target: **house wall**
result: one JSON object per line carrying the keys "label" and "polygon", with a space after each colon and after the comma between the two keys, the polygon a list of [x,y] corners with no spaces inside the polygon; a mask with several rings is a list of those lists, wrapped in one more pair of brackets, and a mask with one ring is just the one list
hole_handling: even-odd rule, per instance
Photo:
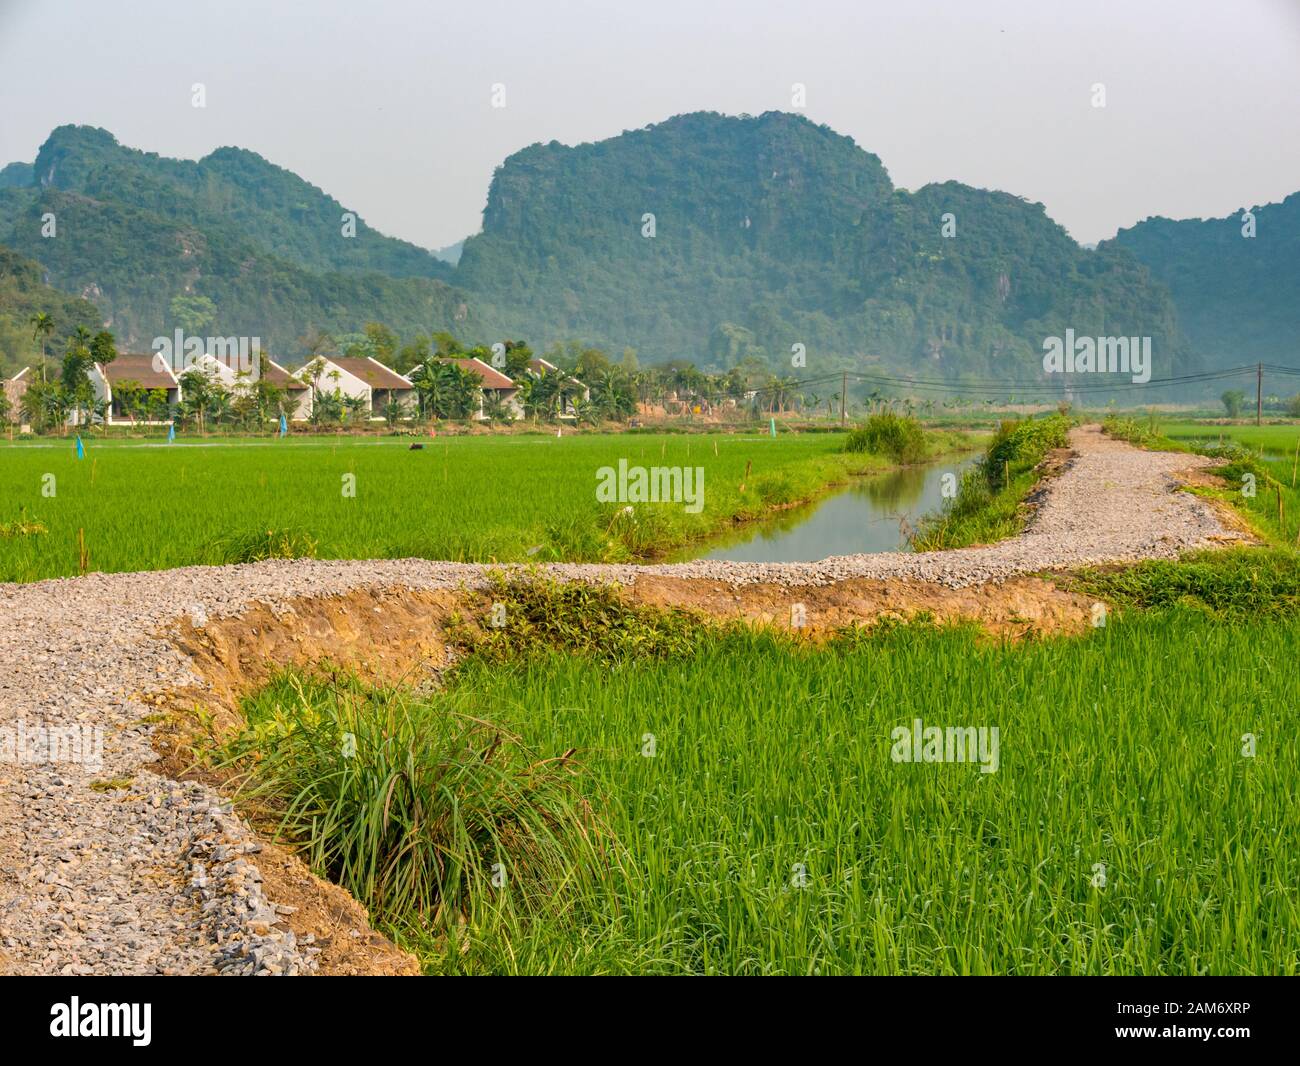
{"label": "house wall", "polygon": [[[336,388],[342,397],[362,397],[370,405],[372,394],[371,386],[341,367],[334,364],[327,359],[322,359],[323,369],[319,375],[314,376],[302,369],[294,376],[310,386],[314,385],[323,393],[333,393]],[[333,375],[338,374],[337,380]]]}

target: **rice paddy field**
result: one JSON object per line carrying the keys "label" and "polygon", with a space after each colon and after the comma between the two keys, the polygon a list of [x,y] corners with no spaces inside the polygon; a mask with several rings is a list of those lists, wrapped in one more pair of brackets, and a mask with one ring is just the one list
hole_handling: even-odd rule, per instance
{"label": "rice paddy field", "polygon": [[[374,688],[340,671],[285,673],[243,701],[243,725],[194,749],[260,831],[292,843],[319,875],[346,887],[429,974],[1102,974],[1109,975],[1300,974],[1300,712],[1300,499],[1292,459],[1300,427],[1223,427],[1228,488],[1196,488],[1236,506],[1268,545],[1076,574],[1073,587],[1112,606],[1108,623],[1083,635],[1004,639],[922,618],[841,633],[822,641],[623,604],[610,589],[503,586],[504,628],[470,602],[456,663],[431,685]],[[415,452],[406,440],[92,444],[83,460],[64,441],[0,449],[0,576],[8,580],[294,555],[502,560],[647,558],[855,475],[889,467],[881,457],[845,454],[839,434],[798,436],[463,437],[428,441]],[[699,515],[638,508],[636,528],[620,525],[621,508],[595,500],[596,470],[619,462],[704,467],[707,503]],[[1217,449],[1220,427],[1193,423],[1141,428],[1131,434]],[[928,761],[918,741],[930,731],[973,738],[967,759]],[[934,437],[931,449],[960,447],[965,437]]]}
{"label": "rice paddy field", "polygon": [[[895,974],[1294,974],[1300,971],[1300,807],[1294,800],[1300,675],[1290,668],[1300,647],[1300,620],[1214,624],[1198,613],[1175,611],[1126,619],[1084,637],[1005,645],[966,631],[913,626],[811,648],[769,633],[714,633],[666,655],[615,660],[561,649],[507,661],[472,658],[443,693],[420,699],[280,681],[255,700],[249,720],[264,721],[285,705],[306,701],[312,748],[333,753],[343,731],[359,737],[349,798],[311,784],[297,824],[320,840],[320,825],[366,821],[390,769],[381,753],[406,718],[417,736],[460,716],[516,734],[523,753],[509,779],[569,756],[571,802],[589,805],[611,843],[602,862],[586,844],[558,856],[550,880],[564,883],[563,904],[526,913],[527,883],[480,884],[453,924],[443,910],[415,909],[401,888],[389,893],[388,931],[418,952],[432,973]],[[997,771],[972,763],[896,762],[895,729],[926,726],[997,729]],[[518,824],[464,800],[473,813],[451,838],[481,838],[480,863],[513,872]],[[350,875],[333,858],[322,863],[363,898],[374,889],[374,852],[357,845]],[[277,771],[295,793],[314,775],[312,759],[286,758]]]}
{"label": "rice paddy field", "polygon": [[[793,435],[466,436],[425,439],[418,451],[404,438],[368,438],[138,442],[88,440],[80,459],[70,438],[0,445],[0,581],[28,581],[92,571],[122,571],[253,561],[265,557],[376,558],[418,557],[456,561],[617,561],[651,557],[792,501],[811,498],[853,475],[885,470],[891,464],[877,455],[842,455],[843,434]],[[691,514],[682,506],[642,506],[630,517],[596,497],[597,471],[623,460],[630,465],[703,468],[703,509]],[[964,434],[933,434],[934,449],[960,446]]]}

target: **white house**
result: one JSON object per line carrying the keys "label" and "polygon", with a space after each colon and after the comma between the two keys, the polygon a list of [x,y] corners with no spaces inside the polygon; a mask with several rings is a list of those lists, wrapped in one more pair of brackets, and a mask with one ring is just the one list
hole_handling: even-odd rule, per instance
{"label": "white house", "polygon": [[402,416],[408,418],[415,405],[416,392],[412,383],[406,378],[370,357],[330,357],[318,356],[295,373],[297,379],[310,385],[315,392],[336,393],[345,398],[360,398],[364,400],[369,417],[374,420],[384,418],[384,408],[392,400],[396,400],[406,413]]}
{"label": "white house", "polygon": [[440,358],[437,362],[455,365],[475,375],[479,381],[478,411],[472,416],[476,420],[486,420],[485,399],[492,397],[499,398],[513,420],[523,417],[524,412],[517,398],[518,386],[511,378],[478,359],[472,358]]}
{"label": "white house", "polygon": [[409,379],[370,357],[337,357],[331,362],[356,378],[363,381],[370,387],[371,415],[372,420],[384,420],[386,407],[395,400],[402,412],[401,417],[411,417],[417,404],[416,390]]}
{"label": "white house", "polygon": [[314,392],[309,385],[291,375],[287,370],[268,357],[262,356],[261,374],[268,382],[285,391],[286,416],[290,421],[305,421],[309,419],[313,408]]}
{"label": "white house", "polygon": [[20,408],[23,397],[27,390],[28,384],[34,379],[29,367],[24,367],[11,378],[0,381],[3,391],[9,402],[9,417],[11,421],[17,422],[21,420]]}
{"label": "white house", "polygon": [[[110,424],[161,425],[171,421],[171,409],[180,402],[181,392],[179,381],[164,359],[152,354],[121,353],[113,361],[105,365],[94,363],[88,374],[97,401],[106,402],[106,421]],[[165,418],[149,417],[163,412],[157,409],[141,412],[146,417],[132,417],[125,403],[130,393],[141,391],[150,393],[158,391],[164,394],[167,410]]]}

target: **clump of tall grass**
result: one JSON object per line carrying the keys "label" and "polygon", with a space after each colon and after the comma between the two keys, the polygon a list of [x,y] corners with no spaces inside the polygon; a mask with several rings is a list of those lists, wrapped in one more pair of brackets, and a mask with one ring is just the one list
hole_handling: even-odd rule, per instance
{"label": "clump of tall grass", "polygon": [[1009,475],[1035,466],[1042,461],[1050,450],[1067,446],[1070,421],[1064,415],[1057,414],[1041,419],[1008,420],[1002,422],[988,448],[982,464],[990,488],[996,491],[1004,487]]}
{"label": "clump of tall grass", "polygon": [[274,825],[280,836],[299,848],[316,873],[340,885],[369,908],[374,920],[422,937],[469,935],[486,918],[521,920],[531,914],[562,909],[568,894],[604,868],[609,842],[587,802],[575,793],[573,751],[545,759],[527,748],[517,736],[490,723],[413,700],[399,690],[367,687],[354,678],[324,680],[286,673],[243,705],[248,727],[219,746],[215,761],[236,774],[237,795],[258,821]]}
{"label": "clump of tall grass", "polygon": [[1164,435],[1154,412],[1150,412],[1145,422],[1130,415],[1109,414],[1102,421],[1103,432],[1110,436],[1127,441],[1141,447],[1173,451],[1185,451],[1189,450],[1187,445],[1171,439]]}
{"label": "clump of tall grass", "polygon": [[41,522],[28,518],[25,506],[20,511],[20,515],[18,519],[0,524],[0,538],[10,538],[35,536],[47,533],[47,527]]}
{"label": "clump of tall grass", "polygon": [[866,453],[886,456],[902,463],[911,463],[921,461],[926,456],[926,442],[924,429],[916,418],[890,411],[883,411],[870,416],[865,423],[851,432],[846,441],[844,451],[851,453]]}
{"label": "clump of tall grass", "polygon": [[318,542],[306,531],[290,529],[269,529],[235,533],[210,541],[205,547],[205,554],[208,562],[214,565],[246,563],[275,559],[316,558]]}

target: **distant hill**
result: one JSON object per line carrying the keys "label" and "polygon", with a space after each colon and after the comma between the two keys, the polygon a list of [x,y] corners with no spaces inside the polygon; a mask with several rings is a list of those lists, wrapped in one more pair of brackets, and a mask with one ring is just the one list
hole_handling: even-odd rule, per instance
{"label": "distant hill", "polygon": [[[341,236],[342,206],[301,179],[249,152],[222,148],[198,163],[171,160],[125,148],[104,130],[65,126],[56,130],[38,152],[30,185],[0,188],[0,241],[43,264],[54,287],[95,302],[123,345],[138,348],[177,327],[171,301],[182,296],[204,296],[216,307],[209,328],[223,335],[257,336],[273,351],[292,356],[308,326],[336,333],[356,332],[368,320],[380,320],[406,335],[437,329],[472,331],[485,328],[463,297],[443,282],[454,270],[422,248],[379,234],[357,219],[355,238]],[[55,215],[56,236],[42,236],[42,218]]]}
{"label": "distant hill", "polygon": [[464,243],[464,239],[441,248],[434,250],[432,254],[441,260],[450,264],[454,265],[458,264],[463,251]]}
{"label": "distant hill", "polygon": [[6,188],[30,186],[34,180],[34,169],[32,164],[16,162],[0,168],[0,189]]}
{"label": "distant hill", "polygon": [[[1033,377],[1041,368],[1041,339],[1072,326],[1079,334],[1153,335],[1159,377],[1197,364],[1180,334],[1169,294],[1124,250],[1085,251],[1035,203],[951,182],[910,193],[895,189],[879,159],[831,130],[791,114],[772,112],[755,118],[693,113],[591,145],[535,145],[508,158],[493,178],[481,234],[467,239],[455,282],[495,307],[505,330],[543,342],[576,335],[618,350],[632,344],[644,359],[689,358],[725,365],[751,355],[788,367],[792,343],[806,344],[810,369],[852,363],[952,377],[995,374],[1009,378]],[[643,236],[643,215],[654,214],[654,237]],[[955,237],[941,233],[947,213],[954,215]]]}
{"label": "distant hill", "polygon": [[316,271],[384,273],[396,277],[450,278],[451,268],[424,248],[378,233],[357,216],[354,236],[343,236],[345,207],[320,189],[249,150],[222,147],[197,162],[171,159],[121,146],[108,131],[91,127],[63,126],[55,129],[40,149],[32,169],[34,183],[102,201],[114,201],[158,215],[174,222],[188,222],[210,233],[241,237],[265,253]]}
{"label": "distant hill", "polygon": [[[139,345],[176,327],[171,308],[176,297],[207,297],[215,307],[213,331],[257,336],[284,357],[301,354],[297,339],[310,326],[347,334],[376,319],[403,335],[445,329],[470,342],[523,336],[537,348],[576,338],[619,353],[630,345],[644,363],[680,357],[720,369],[752,356],[790,373],[791,345],[805,345],[808,374],[856,366],[944,377],[1037,377],[1045,335],[1153,335],[1157,378],[1202,365],[1183,338],[1168,290],[1120,244],[1084,250],[1034,202],[949,181],[909,193],[895,188],[880,160],[845,137],[796,115],[774,112],[753,118],[694,113],[588,145],[535,144],[507,158],[492,180],[481,233],[467,239],[455,267],[422,248],[377,233],[358,219],[355,239],[340,235],[343,206],[309,183],[250,152],[223,147],[195,164],[122,147],[106,130],[60,126],[40,149],[25,185],[21,164],[0,194],[0,240],[46,266],[51,285],[94,301],[126,344]],[[58,220],[58,238],[41,237],[41,216],[52,211]]]}
{"label": "distant hill", "polygon": [[1255,237],[1243,237],[1242,210],[1222,219],[1176,221],[1156,216],[1118,233],[1111,243],[1132,253],[1172,292],[1182,327],[1192,344],[1217,365],[1226,366],[1252,362],[1282,362],[1300,367],[1300,195],[1297,191],[1280,203],[1254,208]]}
{"label": "distant hill", "polygon": [[37,365],[33,356],[38,347],[33,340],[30,317],[39,311],[49,314],[55,327],[48,346],[49,355],[61,354],[63,339],[80,325],[96,331],[102,324],[102,315],[93,304],[58,291],[45,284],[41,265],[0,245],[0,377],[9,377],[24,365]]}

